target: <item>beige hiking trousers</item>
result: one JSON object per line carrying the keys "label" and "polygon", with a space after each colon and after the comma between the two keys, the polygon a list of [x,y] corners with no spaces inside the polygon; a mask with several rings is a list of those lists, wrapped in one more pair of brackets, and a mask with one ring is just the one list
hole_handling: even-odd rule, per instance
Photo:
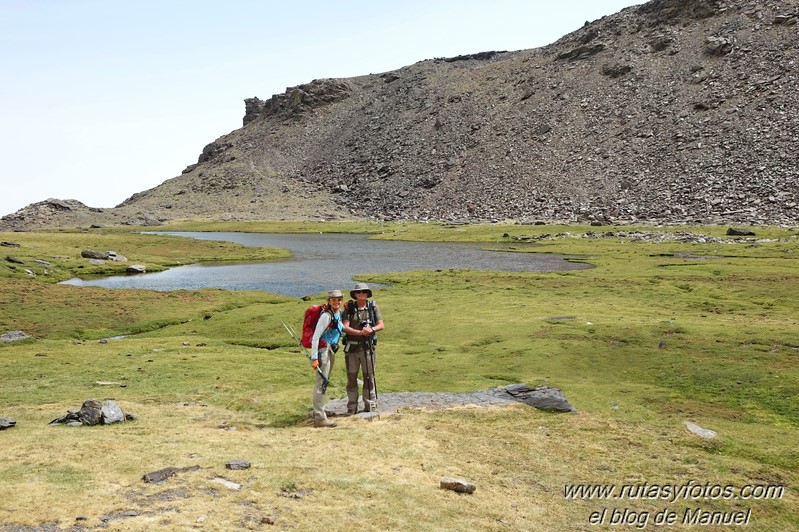
{"label": "beige hiking trousers", "polygon": [[[323,378],[315,371],[316,382],[314,386],[312,403],[313,405],[313,413],[314,421],[317,422],[327,419],[324,407],[327,401],[326,395],[323,392]],[[335,359],[335,355],[328,346],[318,350],[318,358],[320,362],[319,368],[328,380],[331,374]]]}

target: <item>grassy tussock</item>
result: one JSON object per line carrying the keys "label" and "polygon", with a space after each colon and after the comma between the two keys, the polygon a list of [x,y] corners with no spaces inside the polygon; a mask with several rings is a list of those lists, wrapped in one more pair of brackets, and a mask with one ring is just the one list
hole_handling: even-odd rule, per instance
{"label": "grassy tussock", "polygon": [[[546,273],[447,271],[364,276],[364,281],[391,283],[375,293],[388,324],[379,341],[378,391],[468,391],[518,382],[559,386],[579,412],[554,416],[522,405],[495,409],[460,408],[442,412],[408,411],[374,421],[346,418],[333,430],[313,430],[308,423],[312,377],[305,359],[282,328],[281,319],[298,325],[307,302],[264,293],[209,290],[160,293],[53,285],[6,267],[0,277],[0,327],[34,334],[35,340],[0,345],[0,415],[16,419],[17,427],[1,432],[0,502],[0,531],[3,524],[72,526],[79,515],[86,526],[107,525],[110,530],[264,528],[270,520],[281,527],[330,529],[515,530],[587,529],[590,512],[627,508],[640,513],[700,507],[711,512],[752,508],[751,524],[761,530],[784,530],[799,527],[797,489],[799,407],[797,241],[794,232],[771,228],[756,231],[780,240],[755,244],[685,244],[563,238],[516,251],[573,254],[596,266],[590,270]],[[570,500],[563,496],[567,484],[684,484],[690,482],[726,485],[771,484],[786,488],[781,500]],[[24,244],[8,253],[25,257],[51,255],[55,267],[71,275],[80,261],[72,256],[80,248],[148,250],[155,262],[166,266],[176,259],[143,237],[111,229],[103,233],[3,234],[0,239]],[[553,227],[369,225],[382,238],[511,242],[503,233],[522,235],[559,232]],[[114,399],[139,420],[114,426],[70,428],[46,424],[91,397]],[[179,239],[188,258],[239,260],[261,252],[239,246],[207,247],[205,242]],[[366,226],[345,225],[237,226],[240,230],[367,230]],[[181,473],[161,485],[144,484],[140,476],[159,468],[196,466],[201,469]],[[443,476],[464,477],[478,486],[473,496],[438,489]],[[343,358],[335,366],[330,397],[345,396]],[[687,420],[718,432],[714,440],[702,440],[684,429]],[[253,462],[250,470],[228,471],[223,464],[238,458]],[[215,476],[241,484],[239,492],[220,485]],[[696,232],[721,236],[725,228],[691,228]],[[687,259],[678,252],[718,259]],[[134,335],[100,343],[112,335]]]}

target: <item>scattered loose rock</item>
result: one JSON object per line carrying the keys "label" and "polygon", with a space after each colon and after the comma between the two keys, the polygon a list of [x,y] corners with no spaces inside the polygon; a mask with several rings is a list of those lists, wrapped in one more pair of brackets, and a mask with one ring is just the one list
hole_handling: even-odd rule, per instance
{"label": "scattered loose rock", "polygon": [[16,425],[16,421],[8,418],[0,417],[0,430],[2,430],[10,428],[15,426]]}

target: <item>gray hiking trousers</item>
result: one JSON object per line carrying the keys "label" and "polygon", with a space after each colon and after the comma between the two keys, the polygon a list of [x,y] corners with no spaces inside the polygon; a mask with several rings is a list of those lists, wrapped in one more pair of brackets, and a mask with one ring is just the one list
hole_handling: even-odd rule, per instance
{"label": "gray hiking trousers", "polygon": [[358,380],[359,371],[363,374],[363,388],[362,393],[364,405],[363,411],[371,411],[371,406],[376,400],[375,380],[373,370],[375,361],[374,358],[375,351],[373,346],[369,355],[367,356],[366,343],[349,342],[345,349],[345,361],[347,373],[347,383],[346,388],[348,399],[347,408],[348,412],[353,413],[357,411],[359,397]]}

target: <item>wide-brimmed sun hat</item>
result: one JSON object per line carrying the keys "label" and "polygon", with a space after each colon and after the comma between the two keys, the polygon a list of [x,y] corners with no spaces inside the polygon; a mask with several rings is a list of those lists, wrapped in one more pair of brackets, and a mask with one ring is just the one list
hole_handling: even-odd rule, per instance
{"label": "wide-brimmed sun hat", "polygon": [[333,290],[329,291],[327,296],[327,300],[334,299],[343,299],[343,294],[341,290]]}
{"label": "wide-brimmed sun hat", "polygon": [[350,293],[351,298],[356,299],[356,292],[363,291],[367,293],[367,297],[372,298],[372,291],[366,283],[356,283],[355,287]]}

